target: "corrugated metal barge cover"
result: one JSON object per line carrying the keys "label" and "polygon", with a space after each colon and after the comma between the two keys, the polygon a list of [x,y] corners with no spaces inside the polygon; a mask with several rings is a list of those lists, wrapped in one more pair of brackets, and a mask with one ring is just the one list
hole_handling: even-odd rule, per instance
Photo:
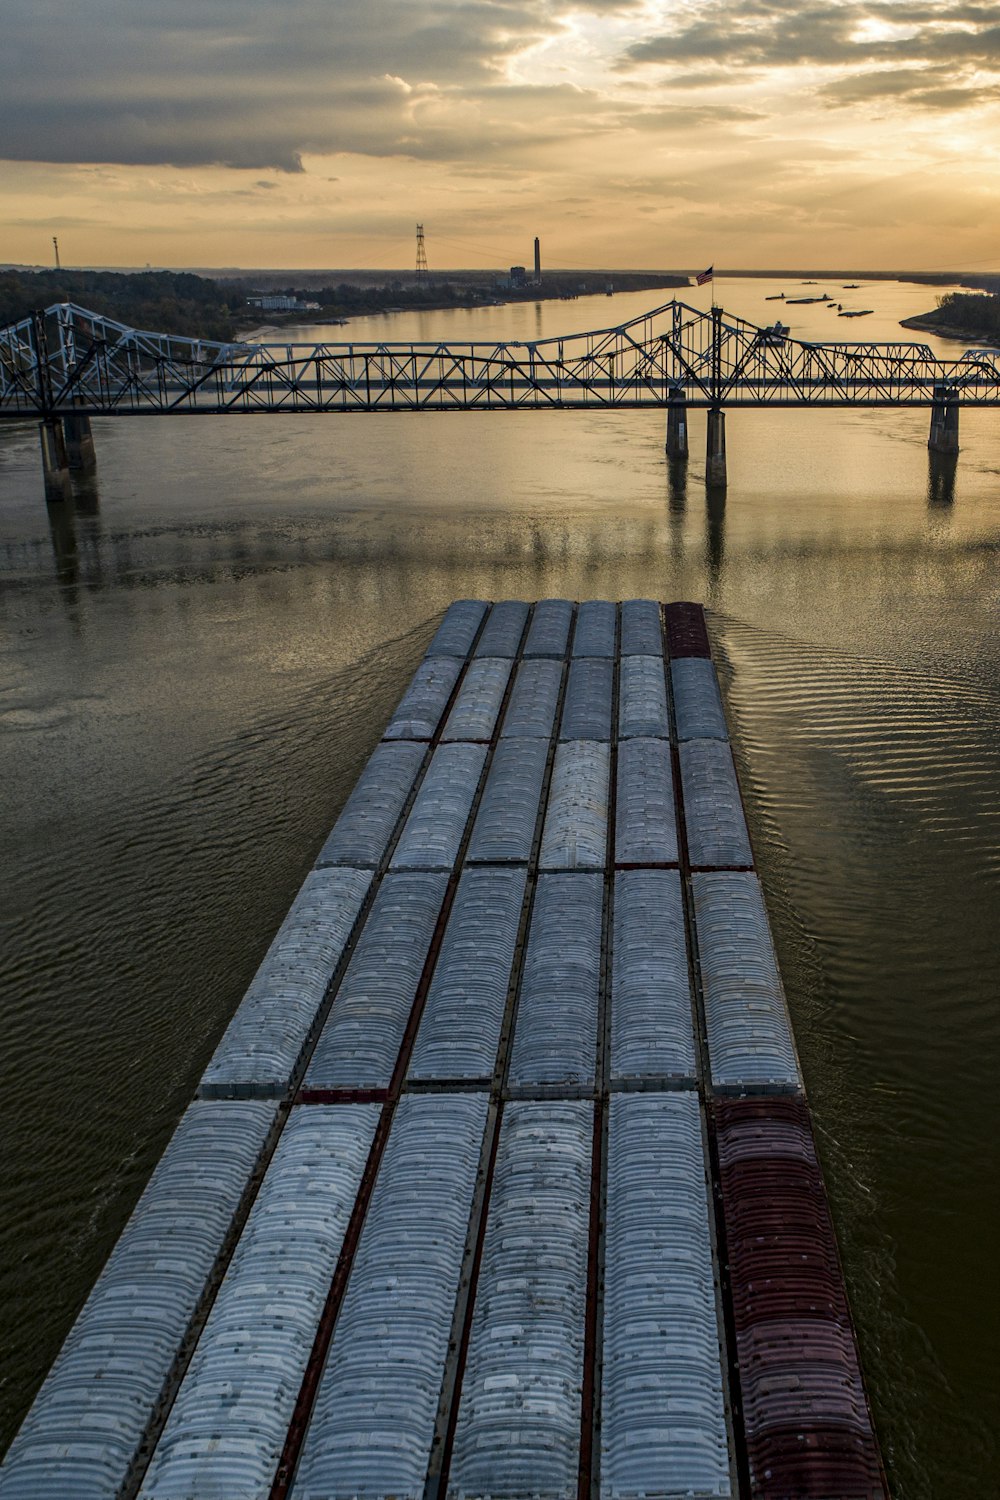
{"label": "corrugated metal barge cover", "polygon": [[665,605],[664,616],[670,658],[674,659],[685,657],[711,657],[711,651],[703,607],[699,604],[688,602],[678,602]]}
{"label": "corrugated metal barge cover", "polygon": [[475,649],[475,655],[479,657],[514,658],[517,654],[530,607],[524,601],[508,600],[494,604]]}
{"label": "corrugated metal barge cover", "polygon": [[509,659],[481,657],[471,662],[442,734],[442,741],[489,741],[492,736],[513,664]]}
{"label": "corrugated metal barge cover", "polygon": [[317,858],[316,867],[335,866],[375,869],[384,857],[402,810],[415,782],[427,752],[425,744],[406,741],[379,743],[370,758]]}
{"label": "corrugated metal barge cover", "polygon": [[[885,1500],[833,1232],[760,891],[753,862],[701,607],[668,606],[672,682],[687,819],[677,815],[659,606],[643,599],[621,605],[618,724],[612,724],[618,609],[607,601],[541,603],[460,601],[451,608],[210,1064],[200,1090],[146,1193],[140,1230],[131,1221],[0,1471],[1,1500],[116,1500],[136,1486],[148,1436],[168,1412],[139,1500],[268,1500],[277,1464],[300,1500],[421,1497],[441,1480],[452,1500],[673,1500],[729,1496],[733,1478],[722,1398],[724,1383],[697,1091],[708,1085],[718,1128],[717,1224],[727,1246],[726,1300],[742,1392],[738,1463],[752,1476],[745,1500]],[[220,1256],[262,1149],[288,1120],[225,1278]],[[710,1079],[704,1080],[693,1012],[685,919],[700,966]],[[220,1291],[179,1389],[177,1354],[208,1286]],[[304,1081],[310,1102],[285,1111],[336,979],[340,982]],[[553,769],[537,872],[531,862],[548,766]],[[678,872],[678,821],[686,822],[692,877]],[[454,868],[490,755],[463,870]],[[380,875],[406,808],[409,813],[388,875]]]}
{"label": "corrugated metal barge cover", "polygon": [[613,658],[616,653],[616,639],[617,607],[614,602],[602,600],[591,600],[580,604],[577,613],[576,627],[573,639],[572,657],[598,657]]}
{"label": "corrugated metal barge cover", "polygon": [[614,926],[611,1005],[611,1071],[613,1079],[682,1077],[694,1079],[696,1071],[695,1038],[680,873],[672,870],[621,870],[615,877]]}
{"label": "corrugated metal barge cover", "polygon": [[518,739],[500,742],[495,752],[477,812],[466,860],[476,863],[526,862],[530,856],[541,796],[549,747],[546,739]]}
{"label": "corrugated metal barge cover", "polygon": [[303,1086],[308,1089],[388,1088],[393,1073],[449,880],[444,872],[390,872],[382,882],[307,1069]]}
{"label": "corrugated metal barge cover", "polygon": [[690,656],[670,663],[678,739],[682,741],[703,738],[728,739],[728,732],[716,673],[713,661]]}
{"label": "corrugated metal barge cover", "polygon": [[719,1156],[721,1188],[753,1500],[783,1500],[790,1495],[819,1500],[835,1495],[846,1500],[885,1500],[886,1490],[863,1387],[832,1221],[804,1100],[790,1097],[719,1100],[713,1105]]}
{"label": "corrugated metal barge cover", "polygon": [[607,743],[573,741],[559,745],[556,751],[539,861],[541,869],[603,868],[606,858],[610,748]]}
{"label": "corrugated metal barge cover", "polygon": [[890,1500],[875,1445],[849,1430],[833,1426],[809,1426],[798,1423],[783,1431],[771,1430],[763,1442],[753,1444],[751,1459],[751,1500],[787,1500],[791,1496],[803,1500]]}
{"label": "corrugated metal barge cover", "polygon": [[546,599],[538,602],[535,606],[522,654],[525,658],[540,657],[552,657],[561,658],[565,655],[573,614],[573,603],[564,599]]}
{"label": "corrugated metal barge cover", "polygon": [[429,657],[449,656],[463,658],[469,654],[481,623],[489,607],[485,601],[475,600],[456,600],[450,605],[425,654]]}
{"label": "corrugated metal barge cover", "polygon": [[560,740],[578,740],[609,741],[611,737],[613,680],[613,661],[601,659],[575,659],[570,663],[560,731]]}
{"label": "corrugated metal barge cover", "polygon": [[501,737],[537,737],[549,739],[552,733],[558,701],[563,669],[562,661],[539,659],[521,662],[518,666],[514,684],[501,730]]}
{"label": "corrugated metal barge cover", "polygon": [[615,862],[627,865],[676,864],[678,860],[678,840],[670,744],[665,740],[640,738],[621,742],[618,749],[615,839]]}
{"label": "corrugated metal barge cover", "polygon": [[697,1094],[687,1093],[614,1095],[610,1102],[607,1221],[605,1248],[601,1496],[686,1495],[730,1497],[732,1490],[702,1128]]}
{"label": "corrugated metal barge cover", "polygon": [[808,1317],[828,1318],[847,1327],[849,1315],[829,1209],[804,1100],[788,1097],[717,1102],[715,1108],[721,1179],[724,1184],[727,1235],[731,1243],[732,1297],[738,1326],[747,1327],[770,1318]]}
{"label": "corrugated metal barge cover", "polygon": [[202,1097],[244,1097],[283,1094],[291,1080],[322,1007],[330,981],[347,946],[373,878],[371,872],[334,867],[310,872],[209,1064],[199,1086]]}
{"label": "corrugated metal barge cover", "polygon": [[595,1073],[598,1003],[601,968],[603,893],[604,883],[601,874],[544,874],[538,877],[519,996],[510,1071],[511,1085],[570,1083],[592,1085]]}
{"label": "corrugated metal barge cover", "polygon": [[631,599],[621,602],[621,656],[648,655],[663,656],[663,640],[661,626],[660,607],[657,601],[646,599]]}
{"label": "corrugated metal barge cover", "polygon": [[695,921],[713,1085],[717,1088],[746,1089],[769,1084],[797,1090],[801,1083],[786,1003],[773,949],[759,880],[750,872],[706,872],[692,875]]}
{"label": "corrugated metal barge cover", "polygon": [[727,742],[711,739],[700,739],[680,743],[679,752],[689,857],[692,867],[713,867],[752,866],[753,858],[731,751]]}
{"label": "corrugated metal barge cover", "polygon": [[390,864],[391,869],[419,869],[450,870],[456,859],[487,754],[486,746],[465,743],[441,744],[435,752],[399,839]]}
{"label": "corrugated metal barge cover", "polygon": [[464,664],[462,660],[447,656],[426,659],[420,663],[386,729],[382,738],[389,741],[402,739],[423,741],[430,740],[436,732]]}
{"label": "corrugated metal barge cover", "polygon": [[461,876],[435,968],[413,1052],[409,1075],[413,1079],[461,1080],[490,1078],[494,1071],[526,883],[526,869],[485,867],[467,868]]}
{"label": "corrugated metal barge cover", "polygon": [[583,1101],[513,1102],[505,1106],[452,1458],[448,1495],[458,1497],[576,1496],[579,1457],[593,1118],[593,1105]]}
{"label": "corrugated metal barge cover", "polygon": [[663,656],[634,656],[622,658],[620,669],[619,694],[619,738],[624,739],[639,737],[670,737]]}
{"label": "corrugated metal barge cover", "polygon": [[816,1425],[841,1427],[859,1434],[867,1430],[868,1418],[864,1394],[850,1330],[827,1317],[772,1319],[751,1324],[737,1331],[737,1349],[742,1373],[743,1409],[748,1445],[765,1443],[769,1431]]}
{"label": "corrugated metal barge cover", "polygon": [[284,1130],[139,1492],[142,1500],[267,1500],[380,1114],[378,1104],[294,1108]]}
{"label": "corrugated metal barge cover", "polygon": [[321,1380],[292,1494],[295,1500],[352,1500],[363,1495],[418,1500],[423,1491],[488,1107],[486,1094],[405,1095],[398,1106]]}
{"label": "corrugated metal barge cover", "polygon": [[11,1500],[116,1500],[153,1414],[276,1115],[277,1103],[261,1101],[197,1101],[188,1107],[0,1468],[0,1495]]}

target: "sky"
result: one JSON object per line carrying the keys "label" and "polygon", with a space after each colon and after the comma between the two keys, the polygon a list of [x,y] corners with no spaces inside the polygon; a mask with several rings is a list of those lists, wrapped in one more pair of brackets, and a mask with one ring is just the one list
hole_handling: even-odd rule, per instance
{"label": "sky", "polygon": [[536,233],[548,267],[763,268],[1000,269],[1000,6],[974,0],[443,0],[22,0],[0,0],[0,262],[50,263],[57,234],[64,265],[385,268],[413,266],[415,223],[424,223],[430,271],[529,262]]}

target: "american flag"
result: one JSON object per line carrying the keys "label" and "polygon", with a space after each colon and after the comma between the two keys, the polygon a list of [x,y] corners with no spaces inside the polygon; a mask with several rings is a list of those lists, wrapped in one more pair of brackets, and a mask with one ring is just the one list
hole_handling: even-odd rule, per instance
{"label": "american flag", "polygon": [[702,286],[713,280],[714,274],[714,265],[708,268],[704,271],[696,276],[696,286]]}

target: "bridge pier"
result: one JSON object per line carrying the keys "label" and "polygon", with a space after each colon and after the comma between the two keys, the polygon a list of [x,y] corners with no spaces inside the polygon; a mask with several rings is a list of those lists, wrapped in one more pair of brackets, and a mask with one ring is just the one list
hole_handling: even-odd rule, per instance
{"label": "bridge pier", "polygon": [[668,398],[665,448],[666,456],[671,462],[687,460],[689,455],[688,438],[687,408],[686,397],[683,387],[671,387]]}
{"label": "bridge pier", "polygon": [[63,417],[63,427],[69,469],[87,472],[93,472],[96,468],[96,453],[89,415],[74,415]]}
{"label": "bridge pier", "polygon": [[948,509],[954,504],[957,467],[957,454],[953,453],[940,454],[931,449],[929,457],[927,501],[930,509]]}
{"label": "bridge pier", "polygon": [[62,421],[58,417],[41,421],[39,427],[45,495],[48,501],[62,501],[71,498],[71,486],[66,444]]}
{"label": "bridge pier", "polygon": [[707,415],[706,480],[707,485],[722,487],[727,486],[727,472],[725,426],[725,413],[722,409],[709,408]]}
{"label": "bridge pier", "polygon": [[939,384],[934,386],[934,397],[932,407],[928,448],[933,453],[950,455],[959,453],[959,403],[957,391],[952,387],[945,384]]}

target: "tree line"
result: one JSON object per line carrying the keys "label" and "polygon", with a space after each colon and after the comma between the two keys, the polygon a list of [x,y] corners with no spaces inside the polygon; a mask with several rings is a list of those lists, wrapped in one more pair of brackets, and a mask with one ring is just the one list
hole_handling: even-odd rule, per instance
{"label": "tree line", "polygon": [[927,315],[927,323],[961,330],[973,336],[1000,338],[1000,295],[988,293],[949,293],[937,299],[937,311]]}
{"label": "tree line", "polygon": [[75,302],[95,312],[140,329],[225,341],[234,338],[238,322],[245,321],[246,288],[221,284],[188,272],[155,271],[130,273],[78,270],[47,270],[36,272],[13,270],[0,272],[0,325],[19,321],[30,313],[59,302]]}

